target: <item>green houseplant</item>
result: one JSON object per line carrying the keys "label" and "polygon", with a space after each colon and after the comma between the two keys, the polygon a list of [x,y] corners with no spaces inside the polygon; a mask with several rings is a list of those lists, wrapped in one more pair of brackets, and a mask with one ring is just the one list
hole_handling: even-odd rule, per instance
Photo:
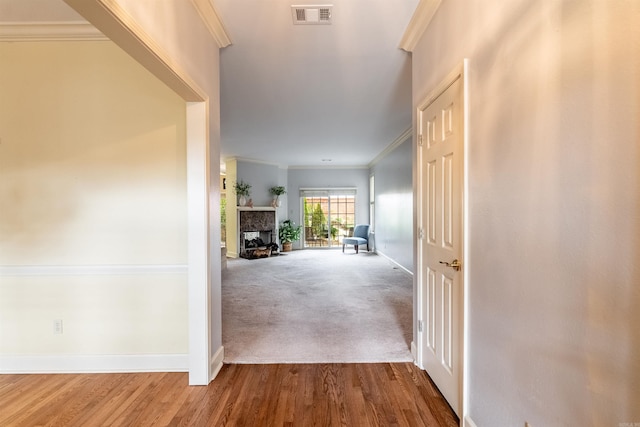
{"label": "green houseplant", "polygon": [[234,183],[234,190],[238,198],[238,202],[240,206],[245,206],[247,202],[247,199],[250,195],[251,184],[245,182],[241,180]]}
{"label": "green houseplant", "polygon": [[274,196],[279,196],[285,194],[286,194],[286,190],[284,186],[274,186],[269,189],[269,193]]}
{"label": "green houseplant", "polygon": [[297,226],[290,220],[284,220],[280,225],[278,233],[279,238],[283,248],[283,252],[291,251],[292,242],[300,239],[301,231],[301,226]]}
{"label": "green houseplant", "polygon": [[280,206],[280,202],[279,197],[281,195],[286,194],[286,190],[284,186],[274,186],[270,188],[269,187],[269,192],[273,197],[272,207],[278,207]]}

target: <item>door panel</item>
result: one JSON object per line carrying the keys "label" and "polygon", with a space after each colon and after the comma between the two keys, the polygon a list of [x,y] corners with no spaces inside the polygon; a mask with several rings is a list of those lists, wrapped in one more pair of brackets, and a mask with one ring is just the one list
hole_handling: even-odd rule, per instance
{"label": "door panel", "polygon": [[437,193],[436,188],[436,181],[437,165],[435,161],[427,163],[427,183],[428,187],[427,189],[428,207],[429,211],[427,213],[427,231],[428,241],[427,243],[432,245],[436,244],[436,235],[437,237],[436,228],[436,197]]}
{"label": "door panel", "polygon": [[454,154],[449,154],[443,157],[442,165],[443,171],[442,195],[443,217],[443,222],[442,226],[443,230],[443,239],[442,243],[444,247],[452,249],[454,244],[453,241],[455,222],[454,224],[454,209],[453,204],[455,196],[453,193],[454,167]]}
{"label": "door panel", "polygon": [[419,226],[424,232],[419,242],[419,280],[421,315],[425,322],[420,341],[422,346],[420,356],[422,364],[456,413],[461,413],[461,385],[462,289],[462,272],[445,264],[462,258],[462,166],[463,134],[462,83],[459,77],[418,114],[419,130],[423,143],[420,147],[419,161],[420,175],[420,203]]}
{"label": "door panel", "polygon": [[442,300],[440,304],[442,308],[442,317],[440,320],[442,327],[442,358],[441,362],[444,368],[452,375],[454,370],[453,363],[453,357],[452,353],[453,347],[453,323],[452,314],[454,310],[453,303],[453,280],[445,276],[442,276]]}
{"label": "door panel", "polygon": [[428,271],[427,288],[427,303],[426,308],[427,310],[425,318],[427,323],[427,331],[426,344],[435,358],[437,353],[436,350],[436,272],[429,269]]}

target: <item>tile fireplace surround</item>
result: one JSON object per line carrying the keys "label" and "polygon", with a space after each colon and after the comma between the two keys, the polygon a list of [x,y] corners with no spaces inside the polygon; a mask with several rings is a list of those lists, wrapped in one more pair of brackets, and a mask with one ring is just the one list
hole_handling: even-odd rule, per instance
{"label": "tile fireplace surround", "polygon": [[246,254],[244,233],[253,232],[258,232],[265,244],[276,242],[277,230],[277,224],[275,208],[269,207],[238,207],[238,241],[239,255],[245,258]]}

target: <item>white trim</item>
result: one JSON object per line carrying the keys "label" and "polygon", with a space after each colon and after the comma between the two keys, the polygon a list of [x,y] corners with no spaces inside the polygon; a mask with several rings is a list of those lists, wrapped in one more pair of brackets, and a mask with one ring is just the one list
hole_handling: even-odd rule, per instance
{"label": "white trim", "polygon": [[412,340],[410,345],[410,349],[414,362],[415,365],[417,365],[417,350],[416,346],[415,341]]}
{"label": "white trim", "polygon": [[188,263],[189,267],[188,280],[189,355],[189,385],[206,385],[210,382],[211,336],[212,322],[211,291],[212,281],[210,241],[210,202],[209,198],[210,188],[210,156],[208,120],[209,114],[207,102],[188,102],[186,115],[187,125],[187,188],[188,210]]}
{"label": "white trim", "polygon": [[[469,287],[471,282],[469,264],[470,266],[470,243],[469,220],[470,216],[469,209],[469,195],[470,191],[469,180],[469,172],[468,168],[469,162],[470,143],[469,118],[470,111],[469,88],[469,59],[465,58],[462,65],[463,99],[463,148],[464,152],[463,161],[463,199],[462,203],[463,227],[462,233],[463,241],[463,258],[465,265],[463,272],[463,317],[462,358],[463,362],[462,373],[462,409],[461,414],[463,419],[467,419],[469,404],[469,369],[470,363],[469,348],[470,336],[469,338],[470,324],[470,296]],[[471,422],[472,427],[476,425]]]}
{"label": "white trim", "polygon": [[[463,58],[463,61],[459,64],[449,73],[442,79],[435,89],[431,90],[421,103],[417,106],[416,112],[418,113],[426,108],[460,78],[464,85],[465,81],[464,77],[468,60]],[[463,92],[466,93],[466,92],[463,87]],[[467,110],[465,107],[465,113]]]}
{"label": "white trim", "polygon": [[233,156],[227,158],[221,159],[225,164],[225,169],[226,167],[226,163],[229,161],[243,162],[257,164],[272,166],[277,167],[280,169],[287,169],[287,167],[288,166],[275,163],[269,162],[253,159]]}
{"label": "white trim", "polygon": [[268,206],[257,206],[253,207],[245,206],[238,206],[236,207],[237,211],[250,211],[248,212],[255,211],[261,212],[264,211],[271,211],[275,212],[276,208]]}
{"label": "white trim", "polygon": [[413,277],[414,273],[409,270],[382,252],[376,249],[375,253],[383,257],[389,261],[408,274]]}
{"label": "white trim", "polygon": [[24,355],[0,356],[0,374],[32,374],[55,373],[121,373],[144,372],[188,372],[188,354],[150,354],[146,355]]}
{"label": "white trim", "polygon": [[218,13],[214,6],[210,0],[191,0],[192,3],[209,31],[220,48],[228,47],[231,43],[228,34]]}
{"label": "white trim", "polygon": [[411,53],[428,27],[432,19],[440,5],[442,0],[420,0],[420,2],[416,8],[411,20],[407,27],[399,45],[399,48]]}
{"label": "white trim", "polygon": [[0,22],[0,41],[5,42],[26,42],[49,41],[107,41],[109,39],[91,24],[81,21],[75,21],[61,22]]}
{"label": "white trim", "polygon": [[211,376],[210,381],[213,381],[222,368],[223,367],[224,353],[224,348],[225,347],[221,346],[212,357],[210,363],[210,368]]}
{"label": "white trim", "polygon": [[410,127],[400,135],[388,146],[371,161],[368,166],[370,169],[374,166],[385,157],[395,149],[401,145],[412,137],[413,131],[412,127]]}
{"label": "white trim", "polygon": [[462,424],[463,427],[477,427],[475,423],[469,416],[465,416],[462,421],[463,421]]}
{"label": "white trim", "polygon": [[69,276],[92,275],[130,275],[153,274],[187,274],[187,264],[176,264],[174,265],[99,265],[73,266],[69,265],[49,266],[42,265],[30,266],[14,266],[0,265],[0,277],[5,276]]}

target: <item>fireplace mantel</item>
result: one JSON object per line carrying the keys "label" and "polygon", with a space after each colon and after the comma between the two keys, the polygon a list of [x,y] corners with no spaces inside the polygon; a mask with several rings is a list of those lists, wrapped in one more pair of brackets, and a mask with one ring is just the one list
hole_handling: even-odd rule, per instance
{"label": "fireplace mantel", "polygon": [[243,206],[238,206],[236,207],[237,211],[276,211],[276,208],[269,206],[257,206],[253,207]]}

